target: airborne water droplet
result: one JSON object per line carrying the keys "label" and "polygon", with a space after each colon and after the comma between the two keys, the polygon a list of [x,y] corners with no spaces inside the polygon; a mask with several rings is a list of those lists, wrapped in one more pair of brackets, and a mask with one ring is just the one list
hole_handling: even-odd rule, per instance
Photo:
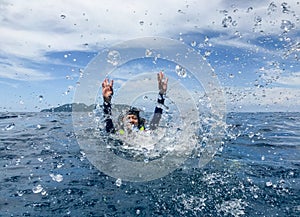
{"label": "airborne water droplet", "polygon": [[255,26],[257,26],[261,25],[262,19],[260,16],[256,16],[254,19],[255,22]]}
{"label": "airborne water droplet", "polygon": [[290,21],[288,20],[282,20],[281,27],[280,28],[284,30],[285,33],[288,32],[296,26]]}
{"label": "airborne water droplet", "polygon": [[285,2],[284,1],[281,5],[282,9],[282,13],[289,13],[290,11],[289,12],[289,7],[287,3]]}
{"label": "airborne water droplet", "polygon": [[120,57],[120,53],[118,51],[114,50],[113,50],[109,52],[107,58],[107,62],[113,64],[111,65],[116,66],[118,65],[121,58]]}
{"label": "airborne water droplet", "polygon": [[229,27],[232,23],[232,17],[230,16],[226,16],[222,21],[222,26],[225,28]]}
{"label": "airborne water droplet", "polygon": [[206,35],[204,41],[206,43],[208,43],[209,39]]}
{"label": "airborne water droplet", "polygon": [[116,183],[115,183],[117,187],[120,187],[122,184],[122,179],[118,178],[116,181]]}
{"label": "airborne water droplet", "polygon": [[181,78],[185,78],[187,75],[186,70],[182,67],[180,65],[176,65],[175,70],[178,76],[183,77]]}
{"label": "airborne water droplet", "polygon": [[268,12],[269,10],[268,14],[270,14],[275,11],[277,7],[275,3],[273,2],[271,2],[268,8]]}
{"label": "airborne water droplet", "polygon": [[253,9],[253,7],[249,7],[247,10],[247,13],[251,12]]}
{"label": "airborne water droplet", "polygon": [[207,57],[211,55],[211,51],[207,50],[209,51],[205,51],[204,56],[205,57]]}
{"label": "airborne water droplet", "polygon": [[146,57],[150,57],[152,55],[152,51],[150,49],[146,49],[145,54]]}

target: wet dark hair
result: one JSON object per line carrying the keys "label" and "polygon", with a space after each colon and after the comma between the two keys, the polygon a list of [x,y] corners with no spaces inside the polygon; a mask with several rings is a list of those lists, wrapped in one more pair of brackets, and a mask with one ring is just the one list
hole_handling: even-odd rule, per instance
{"label": "wet dark hair", "polygon": [[135,107],[129,107],[131,108],[127,111],[126,115],[134,115],[138,117],[139,117],[140,110]]}

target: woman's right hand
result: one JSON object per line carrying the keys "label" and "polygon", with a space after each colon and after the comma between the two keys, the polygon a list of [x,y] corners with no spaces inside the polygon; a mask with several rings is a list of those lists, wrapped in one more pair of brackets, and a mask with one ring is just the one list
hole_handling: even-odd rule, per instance
{"label": "woman's right hand", "polygon": [[111,99],[113,95],[113,80],[109,81],[109,80],[107,77],[102,83],[102,94],[105,102],[111,103]]}

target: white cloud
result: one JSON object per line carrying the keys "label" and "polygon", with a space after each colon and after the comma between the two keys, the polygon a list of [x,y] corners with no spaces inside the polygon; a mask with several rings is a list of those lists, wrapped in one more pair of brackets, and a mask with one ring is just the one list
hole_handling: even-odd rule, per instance
{"label": "white cloud", "polygon": [[[226,46],[229,48],[236,48],[246,50],[251,52],[256,53],[267,55],[273,55],[275,58],[275,56],[280,57],[282,56],[282,53],[275,50],[270,50],[260,46],[253,44],[246,40],[240,40],[240,38],[232,38],[232,36],[221,36],[223,37],[213,38],[209,41],[215,45],[213,46],[223,45],[221,46]],[[248,39],[254,37],[249,35],[252,35],[250,34],[246,34],[250,36],[249,37],[247,36]]]}
{"label": "white cloud", "polygon": [[266,109],[269,111],[275,110],[273,111],[299,111],[300,89],[276,87],[272,88],[256,88],[230,87],[226,87],[225,90],[227,101],[227,105],[229,110],[245,111],[254,111],[252,110],[260,111]]}
{"label": "white cloud", "polygon": [[[267,15],[267,3],[260,3],[259,7],[256,7],[257,2],[248,5],[253,7],[253,11],[247,13],[245,8],[232,12],[234,8],[230,7],[227,14],[238,21],[237,25],[230,28],[223,28],[221,23],[226,14],[218,12],[227,6],[224,1],[218,0],[212,0],[208,3],[201,1],[197,1],[189,3],[178,0],[169,0],[161,2],[160,0],[146,1],[111,1],[107,0],[97,1],[90,1],[70,0],[67,1],[31,1],[27,5],[18,1],[9,1],[7,4],[1,3],[1,15],[2,20],[0,29],[1,33],[0,39],[1,50],[7,53],[19,56],[41,58],[45,52],[68,50],[83,50],[88,49],[83,44],[87,43],[93,46],[99,46],[108,45],[115,42],[137,37],[157,35],[167,37],[171,37],[177,35],[181,32],[192,31],[203,31],[207,29],[230,32],[238,31],[242,32],[246,38],[250,36],[249,32],[253,34],[252,30],[254,23],[254,17],[261,15],[265,20],[265,26],[261,27],[267,32],[274,31],[281,31],[278,26],[284,17],[291,18],[291,14],[283,14],[280,10],[280,2],[277,3],[276,18],[274,19],[271,15]],[[273,25],[268,22],[272,20],[277,23]]]}
{"label": "white cloud", "polygon": [[[257,45],[253,45],[249,40],[254,40],[259,36],[280,35],[287,27],[292,36],[296,35],[299,28],[299,20],[300,8],[294,0],[285,0],[287,10],[283,12],[283,1],[275,0],[273,1],[276,6],[273,11],[268,9],[270,2],[261,1],[213,0],[208,1],[156,0],[149,1],[129,0],[103,0],[99,1],[89,0],[40,1],[36,0],[25,2],[17,0],[0,1],[0,78],[7,78],[15,80],[44,80],[53,79],[52,74],[33,68],[21,62],[23,61],[27,63],[31,61],[42,64],[49,63],[46,54],[50,52],[80,50],[78,51],[89,50],[97,51],[104,47],[110,46],[115,43],[139,37],[152,36],[179,38],[180,33],[197,32],[205,34],[206,31],[216,31],[230,36],[214,38],[212,42],[216,45],[226,45],[230,47],[237,47],[254,51],[258,49]],[[293,94],[290,89],[286,90],[278,88],[265,90],[270,97],[264,97],[260,91],[254,90],[245,91],[249,93],[242,102],[247,105],[255,94],[261,97],[254,97],[253,102],[274,104],[275,101],[284,104],[286,97],[281,97],[282,102],[274,96],[289,93],[291,100],[287,100],[287,104],[293,101],[298,102],[295,97],[300,95]],[[299,85],[299,73],[293,75],[279,78],[277,84]],[[260,46],[258,52],[274,55],[274,52]],[[239,90],[233,91],[237,98],[229,99],[238,102]],[[221,22],[227,19],[228,27],[223,27]],[[290,21],[290,25],[282,26],[283,20]],[[300,37],[296,36],[293,41],[297,41]],[[276,100],[268,102],[271,98]]]}
{"label": "white cloud", "polygon": [[287,76],[283,76],[279,77],[279,78],[276,82],[276,83],[284,85],[292,86],[296,86],[300,87],[300,72],[294,72],[296,73],[291,73],[291,74]]}
{"label": "white cloud", "polygon": [[1,81],[0,80],[0,84],[6,85],[13,88],[17,88],[20,86],[18,84],[9,82]]}
{"label": "white cloud", "polygon": [[[103,47],[110,46],[114,43],[137,37],[157,35],[168,37],[190,28],[187,21],[187,17],[194,16],[194,9],[187,7],[185,2],[181,1],[165,1],[162,3],[159,1],[112,1],[107,0],[103,1],[81,1],[77,0],[67,1],[31,1],[27,5],[20,1],[2,1],[0,4],[0,56],[11,59],[12,64],[8,68],[6,64],[0,64],[1,77],[15,79],[25,80],[32,77],[24,74],[32,74],[34,79],[48,79],[48,75],[37,71],[26,67],[22,68],[19,64],[20,61],[33,62],[43,64],[48,62],[47,57],[44,55],[49,52],[81,50],[87,50],[89,49],[98,50]],[[199,7],[199,13],[203,12],[203,16],[208,17],[208,13],[203,7]],[[210,7],[218,6],[219,0],[213,0]],[[179,13],[178,10],[185,11],[187,15]],[[19,72],[17,77],[15,72]],[[90,46],[83,46],[87,44]]]}
{"label": "white cloud", "polygon": [[30,68],[22,66],[22,64],[18,64],[11,62],[9,63],[7,63],[0,68],[0,77],[8,79],[26,81],[32,81],[47,80],[54,79],[54,77],[50,75],[50,73],[45,72]]}

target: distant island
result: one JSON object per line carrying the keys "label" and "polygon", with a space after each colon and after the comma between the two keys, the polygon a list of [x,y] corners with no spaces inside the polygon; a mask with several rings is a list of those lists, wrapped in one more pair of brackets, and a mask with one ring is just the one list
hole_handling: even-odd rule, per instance
{"label": "distant island", "polygon": [[89,105],[89,106],[83,103],[73,103],[69,104],[65,104],[57,107],[46,109],[41,110],[41,112],[73,112],[71,111],[82,112],[92,111],[94,110],[96,106],[95,104]]}
{"label": "distant island", "polygon": [[[47,109],[43,109],[39,112],[91,112],[97,108],[95,107],[99,107],[102,111],[102,105],[98,105],[94,104],[90,105],[89,106],[83,103],[71,103],[69,104],[65,104],[60,106]],[[129,106],[128,105],[120,104],[115,104],[111,107],[117,111],[128,110],[129,108]]]}

